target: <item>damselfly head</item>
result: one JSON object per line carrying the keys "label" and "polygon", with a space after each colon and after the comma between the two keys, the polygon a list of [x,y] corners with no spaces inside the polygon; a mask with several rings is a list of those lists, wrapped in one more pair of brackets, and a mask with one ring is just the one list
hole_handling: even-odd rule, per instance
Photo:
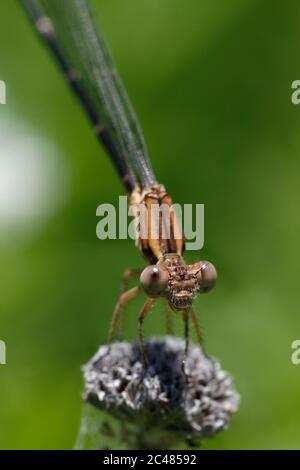
{"label": "damselfly head", "polygon": [[176,310],[186,309],[191,307],[194,299],[198,294],[209,292],[215,285],[217,278],[216,268],[209,261],[203,261],[190,265],[186,265],[181,259],[181,262],[174,263],[169,266],[169,280],[166,292],[169,303],[172,308]]}
{"label": "damselfly head", "polygon": [[174,254],[166,254],[160,259],[156,265],[151,265],[144,269],[140,277],[140,282],[143,289],[148,296],[152,298],[162,297],[166,297],[171,308],[178,310],[186,309],[191,307],[194,299],[199,293],[205,293],[210,291],[215,285],[217,278],[216,268],[208,261],[203,261],[190,265],[186,264],[180,255]]}

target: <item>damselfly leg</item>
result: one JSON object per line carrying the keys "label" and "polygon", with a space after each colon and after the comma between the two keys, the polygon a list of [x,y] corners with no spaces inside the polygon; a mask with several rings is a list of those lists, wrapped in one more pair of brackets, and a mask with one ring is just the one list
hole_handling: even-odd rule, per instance
{"label": "damselfly leg", "polygon": [[192,306],[191,311],[191,315],[193,322],[197,338],[200,345],[204,353],[205,353],[204,337],[203,336],[202,331],[198,317],[196,312]]}
{"label": "damselfly leg", "polygon": [[173,315],[173,313],[167,301],[165,303],[164,301],[165,307],[165,312],[166,322],[167,334],[170,335],[174,335]]}
{"label": "damselfly leg", "polygon": [[[120,290],[120,296],[125,293],[128,289],[128,287],[132,279],[139,277],[142,271],[141,269],[129,269],[124,272],[121,283]],[[119,314],[118,329],[120,336],[121,340],[123,339],[124,335],[124,312],[122,307]]]}
{"label": "damselfly leg", "polygon": [[110,345],[113,339],[114,334],[116,326],[122,314],[123,309],[126,304],[131,300],[138,296],[141,292],[141,286],[137,286],[125,292],[120,296],[119,300],[116,305],[113,313],[109,329],[107,341],[108,345]]}
{"label": "damselfly leg", "polygon": [[190,309],[187,309],[183,310],[184,330],[184,336],[185,340],[184,353],[182,364],[182,370],[185,376],[186,374],[186,364],[188,352],[189,344],[189,317]]}
{"label": "damselfly leg", "polygon": [[144,346],[143,327],[143,323],[146,317],[155,303],[156,299],[151,298],[146,301],[139,315],[138,320],[138,334],[140,351],[143,364],[144,368],[146,368],[148,363],[145,352]]}

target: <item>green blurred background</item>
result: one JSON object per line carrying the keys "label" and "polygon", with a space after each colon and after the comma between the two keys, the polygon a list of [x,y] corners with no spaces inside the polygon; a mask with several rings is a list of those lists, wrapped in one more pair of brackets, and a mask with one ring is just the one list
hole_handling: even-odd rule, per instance
{"label": "green blurred background", "polygon": [[[200,0],[95,0],[95,4],[119,69],[142,124],[156,173],[178,203],[205,203],[205,246],[201,253],[189,252],[186,260],[211,259],[219,270],[219,283],[213,293],[198,300],[197,304],[209,352],[220,359],[224,368],[232,372],[242,399],[240,412],[232,419],[230,430],[204,442],[202,448],[231,449],[300,448],[300,411],[299,400],[300,368],[291,364],[291,341],[300,338],[299,286],[300,108],[291,104],[291,82],[300,78],[300,4],[296,1],[278,2],[254,0],[233,0],[226,2]],[[111,313],[118,296],[120,278],[125,267],[143,267],[143,261],[131,241],[99,241],[96,237],[96,207],[103,202],[117,203],[122,187],[104,151],[99,146],[84,115],[49,55],[38,41],[17,1],[3,0],[0,4],[0,78],[7,83],[7,105],[0,107],[0,338],[7,343],[7,365],[0,367],[0,448],[11,449],[73,448],[80,421],[82,382],[80,368],[105,340]],[[146,323],[146,335],[165,333],[164,307],[160,303]],[[136,336],[136,319],[141,298],[126,310],[126,334],[129,339]],[[183,331],[179,318],[176,322],[178,334]]]}

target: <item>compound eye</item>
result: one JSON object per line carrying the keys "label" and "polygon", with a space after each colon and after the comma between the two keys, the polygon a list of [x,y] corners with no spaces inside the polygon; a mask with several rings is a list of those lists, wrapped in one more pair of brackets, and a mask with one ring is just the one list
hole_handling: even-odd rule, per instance
{"label": "compound eye", "polygon": [[217,280],[217,272],[213,264],[208,261],[202,261],[201,264],[201,268],[199,274],[199,284],[200,288],[199,289],[200,293],[206,293],[210,291],[215,285]]}
{"label": "compound eye", "polygon": [[163,294],[167,286],[169,277],[168,272],[160,267],[156,265],[151,265],[144,269],[141,274],[140,278],[140,282],[145,292],[148,296],[153,298],[158,297]]}

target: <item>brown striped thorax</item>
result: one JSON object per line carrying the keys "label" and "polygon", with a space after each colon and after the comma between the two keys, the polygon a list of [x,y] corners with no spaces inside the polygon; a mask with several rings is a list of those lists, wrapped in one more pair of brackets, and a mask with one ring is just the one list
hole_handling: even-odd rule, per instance
{"label": "brown striped thorax", "polygon": [[[136,224],[137,230],[137,247],[152,264],[144,269],[140,277],[140,281],[144,290],[150,298],[165,297],[173,310],[182,310],[190,308],[194,299],[198,294],[207,292],[213,288],[216,282],[217,274],[213,265],[207,261],[200,261],[190,265],[186,264],[183,259],[184,247],[184,239],[172,205],[172,201],[164,186],[159,184],[155,184],[149,188],[142,190],[137,186],[131,195],[131,204],[134,216],[138,219]],[[146,223],[148,230],[143,231],[141,225]]]}
{"label": "brown striped thorax", "polygon": [[130,202],[136,222],[136,244],[138,248],[150,263],[156,263],[165,253],[176,253],[182,255],[184,248],[184,243],[182,233],[174,210],[172,201],[164,186],[157,183],[142,190],[139,186],[135,187],[131,195]]}

